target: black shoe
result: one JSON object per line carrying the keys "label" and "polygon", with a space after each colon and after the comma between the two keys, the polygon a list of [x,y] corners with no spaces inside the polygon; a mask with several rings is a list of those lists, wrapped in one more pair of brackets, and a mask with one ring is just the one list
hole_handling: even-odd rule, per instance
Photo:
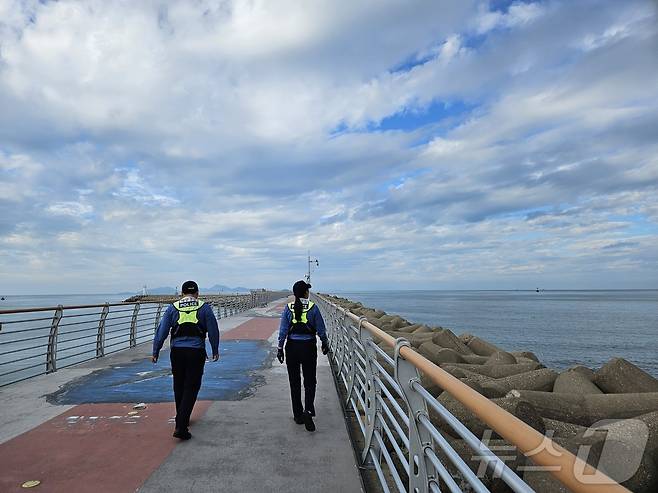
{"label": "black shoe", "polygon": [[192,436],[188,430],[180,430],[176,429],[173,434],[172,436],[176,438],[178,438],[182,440],[188,440],[193,437]]}
{"label": "black shoe", "polygon": [[304,424],[304,420],[303,416],[294,416],[294,420],[296,424],[300,424],[298,425]]}
{"label": "black shoe", "polygon": [[310,413],[306,412],[305,412],[303,418],[304,420],[304,424],[307,431],[312,432],[316,430],[315,424],[314,424],[312,415]]}

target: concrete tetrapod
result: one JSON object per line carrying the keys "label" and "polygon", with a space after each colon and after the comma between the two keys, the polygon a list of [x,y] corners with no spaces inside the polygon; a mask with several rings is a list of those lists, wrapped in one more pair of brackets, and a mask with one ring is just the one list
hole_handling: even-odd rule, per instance
{"label": "concrete tetrapod", "polygon": [[409,341],[411,345],[415,348],[419,348],[423,343],[432,341],[432,333],[423,333],[417,334],[411,333],[407,333],[396,331],[388,331],[387,334],[396,339],[403,338]]}
{"label": "concrete tetrapod", "polygon": [[441,365],[444,369],[452,368],[458,368],[467,370],[494,378],[502,378],[538,369],[544,366],[539,363],[516,364],[504,365],[496,365],[488,366],[471,364],[455,363],[450,363]]}
{"label": "concrete tetrapod", "polygon": [[433,336],[433,329],[425,325],[422,325],[412,333],[417,335],[420,334],[432,334]]}
{"label": "concrete tetrapod", "polygon": [[529,351],[518,351],[516,352],[511,352],[511,354],[515,356],[517,360],[522,359],[531,360],[536,362],[540,362],[540,361],[537,356],[533,353]]}
{"label": "concrete tetrapod", "polygon": [[477,355],[473,353],[469,354],[463,354],[462,356],[465,362],[471,364],[482,365],[486,363],[489,358],[490,357]]}
{"label": "concrete tetrapod", "polygon": [[447,366],[442,367],[444,370],[452,375],[456,378],[463,379],[473,379],[479,381],[485,381],[492,380],[492,377],[487,376],[480,373],[477,373],[467,369],[463,368],[459,368],[455,366],[445,365]]}
{"label": "concrete tetrapod", "polygon": [[[617,437],[626,441],[634,443],[635,447],[642,450],[658,465],[658,410],[652,412],[636,416],[632,418],[614,421],[603,425],[597,425],[597,430],[607,430],[607,437]],[[580,435],[585,435],[584,429]],[[642,438],[646,436],[646,443]]]}
{"label": "concrete tetrapod", "polygon": [[[443,392],[437,399],[450,413],[456,417],[477,437],[481,439],[485,436],[485,431],[492,429],[474,415],[475,414],[447,392]],[[533,406],[515,397],[506,397],[501,399],[491,399],[494,403],[541,433],[545,433],[545,428],[543,420]],[[448,434],[459,439],[458,433],[445,423],[441,417],[432,409],[429,410],[430,418],[434,424]],[[493,430],[491,437],[500,438]]]}
{"label": "concrete tetrapod", "polygon": [[512,390],[526,390],[549,391],[553,388],[554,383],[558,375],[556,371],[547,368],[543,368],[502,378],[485,380],[480,382],[486,397],[503,397]]}
{"label": "concrete tetrapod", "polygon": [[658,380],[646,372],[626,360],[622,358],[613,358],[604,365],[595,374],[594,383],[602,390],[607,393],[635,393],[658,392]]}
{"label": "concrete tetrapod", "polygon": [[450,373],[464,381],[474,381],[478,383],[482,389],[482,393],[485,397],[492,398],[499,398],[504,397],[513,389],[550,391],[557,374],[555,371],[544,368],[497,379],[466,370],[462,369],[455,369]]}
{"label": "concrete tetrapod", "polygon": [[582,365],[576,365],[567,369],[567,371],[572,371],[580,373],[593,382],[596,376],[594,370]]}
{"label": "concrete tetrapod", "polygon": [[464,361],[463,357],[455,350],[442,347],[437,345],[432,342],[425,342],[418,347],[418,352],[437,365],[444,363],[459,363]]}
{"label": "concrete tetrapod", "polygon": [[448,329],[442,329],[433,333],[432,342],[435,344],[442,347],[451,349],[463,355],[473,355],[473,351],[456,336],[453,332]]}
{"label": "concrete tetrapod", "polygon": [[[586,458],[587,462],[636,493],[652,493],[658,490],[658,470],[649,448],[656,445],[651,443],[652,437],[648,435],[649,441],[646,440],[648,428],[646,423],[640,417],[631,419],[622,420],[606,424],[597,424],[596,429],[589,429],[579,434],[566,442],[565,448]],[[651,413],[643,418],[648,421],[655,420],[656,413]]]}
{"label": "concrete tetrapod", "polygon": [[395,332],[408,335],[414,332],[420,325],[420,324],[407,325],[398,327],[396,327],[392,324],[391,324],[388,329],[387,329],[383,327],[381,328],[387,332]]}
{"label": "concrete tetrapod", "polygon": [[630,418],[652,412],[658,408],[658,393],[612,394],[591,394],[587,395],[556,393],[527,390],[512,390],[507,396],[512,397],[517,397],[533,405],[542,417],[573,423],[588,427],[600,420],[609,419],[621,419]]}
{"label": "concrete tetrapod", "polygon": [[[586,460],[590,464],[636,493],[654,493],[658,487],[658,471],[656,471],[655,454],[658,443],[658,411],[634,418],[599,424],[593,429],[552,420],[545,419],[547,435],[555,435],[553,439],[567,450]],[[548,473],[535,471],[524,474],[524,479],[538,493],[560,491],[566,491]]]}
{"label": "concrete tetrapod", "polygon": [[502,349],[476,336],[472,336],[467,342],[467,346],[475,353],[482,356],[490,356],[497,352],[504,352]]}
{"label": "concrete tetrapod", "polygon": [[572,423],[565,422],[548,418],[544,418],[545,427],[547,436],[552,437],[570,439],[581,433],[583,433],[588,429],[586,427]]}
{"label": "concrete tetrapod", "polygon": [[558,375],[552,390],[557,393],[570,393],[583,395],[586,394],[602,394],[603,392],[582,372],[574,370],[567,370]]}
{"label": "concrete tetrapod", "polygon": [[487,365],[492,365],[513,364],[517,364],[517,359],[511,354],[504,351],[497,351],[490,356],[485,363]]}

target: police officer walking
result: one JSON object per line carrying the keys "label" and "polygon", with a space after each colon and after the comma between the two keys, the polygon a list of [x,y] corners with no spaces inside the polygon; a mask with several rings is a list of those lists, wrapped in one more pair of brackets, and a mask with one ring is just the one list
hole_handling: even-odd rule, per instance
{"label": "police officer walking", "polygon": [[[309,290],[312,286],[304,281],[297,281],[293,287],[295,301],[287,304],[282,313],[279,332],[277,357],[280,363],[286,362],[290,386],[293,416],[296,423],[305,425],[306,430],[315,432],[315,425],[313,421],[315,414],[314,402],[316,389],[317,350],[316,335],[322,340],[322,353],[326,355],[329,349],[325,326],[320,310],[309,298]],[[303,375],[305,395],[304,406],[302,405],[301,394],[300,367]]]}
{"label": "police officer walking", "polygon": [[207,334],[212,350],[212,361],[219,361],[219,331],[217,321],[210,305],[199,299],[199,288],[195,281],[186,281],[181,288],[183,298],[169,306],[161,320],[153,341],[152,363],[156,363],[165,340],[171,331],[170,354],[176,410],[176,424],[173,436],[182,440],[190,439],[191,435],[188,429],[190,417],[200,389],[205,363],[207,357],[205,339]]}

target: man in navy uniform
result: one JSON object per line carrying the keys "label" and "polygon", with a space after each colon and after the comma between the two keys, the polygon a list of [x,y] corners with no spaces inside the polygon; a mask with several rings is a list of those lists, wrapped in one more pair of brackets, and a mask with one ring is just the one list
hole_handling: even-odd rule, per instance
{"label": "man in navy uniform", "polygon": [[205,363],[207,357],[205,341],[207,334],[212,350],[212,361],[219,361],[219,331],[217,322],[211,306],[199,299],[199,288],[195,281],[186,281],[181,288],[183,298],[168,307],[156,332],[153,343],[152,362],[157,362],[162,345],[171,331],[170,356],[173,378],[173,383],[176,406],[176,424],[173,436],[182,440],[192,438],[188,429],[190,417],[200,389]]}

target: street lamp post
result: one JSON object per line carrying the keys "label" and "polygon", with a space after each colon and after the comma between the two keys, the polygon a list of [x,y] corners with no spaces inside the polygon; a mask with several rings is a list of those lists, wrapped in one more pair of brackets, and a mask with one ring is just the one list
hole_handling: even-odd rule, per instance
{"label": "street lamp post", "polygon": [[308,253],[307,263],[308,269],[306,276],[306,281],[309,285],[310,284],[311,278],[311,267],[313,263],[317,266],[319,266],[319,261],[316,257],[316,259],[312,259],[310,255],[310,250]]}

